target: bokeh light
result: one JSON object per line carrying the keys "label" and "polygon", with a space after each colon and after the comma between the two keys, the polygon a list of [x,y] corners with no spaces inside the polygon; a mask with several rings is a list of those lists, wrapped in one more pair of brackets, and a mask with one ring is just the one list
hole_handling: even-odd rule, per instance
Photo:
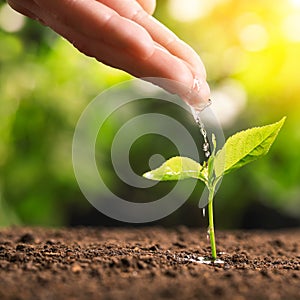
{"label": "bokeh light", "polygon": [[216,89],[212,90],[211,96],[213,100],[212,104],[212,108],[214,112],[218,118],[223,128],[227,128],[233,125],[237,117],[242,113],[246,106],[247,99],[247,95],[245,90],[241,83],[236,80],[228,79],[221,82]]}
{"label": "bokeh light", "polygon": [[175,19],[181,22],[189,22],[194,21],[205,16],[209,14],[216,4],[217,4],[218,0],[213,0],[209,1],[203,0],[184,0],[186,1],[178,0],[169,0],[168,5],[168,9],[171,16]]}
{"label": "bokeh light", "polygon": [[296,12],[289,15],[283,19],[282,28],[284,34],[288,41],[295,42],[300,42],[300,12]]}
{"label": "bokeh light", "polygon": [[12,9],[8,4],[4,4],[0,9],[0,28],[8,32],[16,32],[22,29],[25,23],[25,17]]}
{"label": "bokeh light", "polygon": [[268,43],[268,34],[266,30],[262,25],[258,24],[251,24],[240,30],[239,36],[242,46],[248,51],[254,51],[252,52],[260,51],[266,48]]}

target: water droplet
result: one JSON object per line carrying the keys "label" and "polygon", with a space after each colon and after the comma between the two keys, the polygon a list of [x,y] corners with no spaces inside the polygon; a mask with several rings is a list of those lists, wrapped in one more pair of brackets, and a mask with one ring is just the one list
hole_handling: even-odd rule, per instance
{"label": "water droplet", "polygon": [[206,214],[205,208],[206,207],[202,208],[202,214],[204,218]]}
{"label": "water droplet", "polygon": [[208,227],[207,232],[207,240],[210,241],[210,229]]}
{"label": "water droplet", "polygon": [[205,152],[209,150],[209,143],[205,142],[203,145],[203,149]]}
{"label": "water droplet", "polygon": [[207,137],[207,133],[204,125],[202,121],[201,120],[200,116],[200,112],[195,110],[191,107],[191,110],[194,118],[200,130],[201,135],[203,136],[204,142],[203,146],[202,147],[203,150],[206,158],[209,158],[210,154],[210,150],[209,152],[210,147],[209,142]]}
{"label": "water droplet", "polygon": [[211,265],[220,264],[224,264],[225,262],[219,259],[213,260],[208,259],[210,258],[202,257],[197,257],[195,258],[191,258],[187,259],[188,261],[202,264],[213,264]]}

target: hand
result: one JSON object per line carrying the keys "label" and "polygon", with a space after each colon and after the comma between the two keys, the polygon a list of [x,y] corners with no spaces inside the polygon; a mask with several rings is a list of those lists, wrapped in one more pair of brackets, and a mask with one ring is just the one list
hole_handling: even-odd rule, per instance
{"label": "hand", "polygon": [[197,109],[205,106],[208,102],[210,93],[206,78],[205,68],[199,57],[192,48],[179,39],[176,35],[151,16],[155,8],[155,0],[20,0],[8,0],[9,5],[19,12],[48,26],[71,42],[78,50],[89,56],[95,57],[99,61],[110,66],[121,69],[139,78],[148,77],[156,77],[171,79],[182,84],[173,86],[163,83],[153,81],[171,92],[179,94],[184,100]]}

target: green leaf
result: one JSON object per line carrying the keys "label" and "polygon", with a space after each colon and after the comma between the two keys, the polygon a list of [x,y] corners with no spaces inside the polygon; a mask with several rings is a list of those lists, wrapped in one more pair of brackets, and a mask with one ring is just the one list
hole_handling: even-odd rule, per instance
{"label": "green leaf", "polygon": [[214,167],[216,176],[219,177],[224,174],[226,174],[243,166],[265,155],[266,155],[277,136],[281,128],[284,123],[286,118],[284,116],[280,121],[273,124],[254,128],[239,132],[227,139],[226,143],[220,151],[216,155],[214,162]]}
{"label": "green leaf", "polygon": [[205,182],[207,181],[207,169],[203,167],[195,161],[189,158],[185,157],[173,157],[165,162],[158,168],[143,174],[143,177],[153,180],[165,181],[176,180],[180,180],[188,178],[194,178],[199,179]]}

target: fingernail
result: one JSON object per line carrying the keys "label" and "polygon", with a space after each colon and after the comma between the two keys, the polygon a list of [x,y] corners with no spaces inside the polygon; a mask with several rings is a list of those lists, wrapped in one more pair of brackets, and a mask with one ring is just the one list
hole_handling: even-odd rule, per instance
{"label": "fingernail", "polygon": [[183,97],[185,101],[197,111],[201,111],[210,105],[211,101],[210,100],[210,89],[207,82],[204,80],[195,77],[193,83],[193,85],[189,92],[184,96]]}

